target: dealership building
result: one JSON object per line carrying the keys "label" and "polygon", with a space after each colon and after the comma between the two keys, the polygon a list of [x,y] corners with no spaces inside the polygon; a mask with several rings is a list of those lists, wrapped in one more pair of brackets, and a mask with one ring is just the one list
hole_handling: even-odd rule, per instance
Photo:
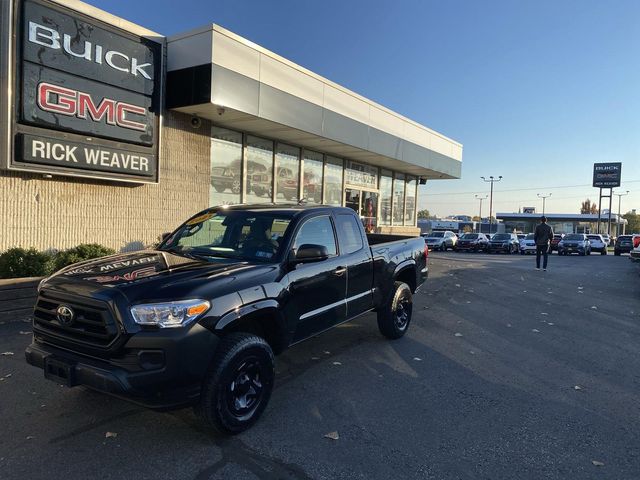
{"label": "dealership building", "polygon": [[290,203],[303,199],[309,204],[343,205],[356,209],[369,232],[417,234],[418,186],[433,179],[452,179],[461,177],[462,145],[214,24],[168,38],[78,1],[26,0],[0,0],[2,23],[0,33],[0,153],[0,251],[14,246],[61,249],[83,243],[99,243],[122,251],[142,248],[201,209],[225,204]]}

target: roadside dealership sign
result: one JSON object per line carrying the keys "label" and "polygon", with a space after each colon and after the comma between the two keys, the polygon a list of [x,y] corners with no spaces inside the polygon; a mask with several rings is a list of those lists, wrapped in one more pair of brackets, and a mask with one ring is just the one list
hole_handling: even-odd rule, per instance
{"label": "roadside dealership sign", "polygon": [[621,183],[621,171],[622,163],[594,163],[593,180],[593,187],[602,188],[610,188],[619,187]]}
{"label": "roadside dealership sign", "polygon": [[157,182],[160,113],[162,101],[163,44],[161,40],[144,37],[115,27],[98,18],[85,15],[48,0],[14,0],[15,44],[11,53],[15,56],[12,145],[13,151],[7,166],[12,169],[140,182]]}

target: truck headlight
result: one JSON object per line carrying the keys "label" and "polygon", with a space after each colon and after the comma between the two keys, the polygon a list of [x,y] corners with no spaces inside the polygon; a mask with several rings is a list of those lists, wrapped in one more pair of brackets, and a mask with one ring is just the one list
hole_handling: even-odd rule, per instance
{"label": "truck headlight", "polygon": [[163,328],[168,328],[185,326],[207,311],[210,307],[210,303],[204,300],[194,299],[162,303],[142,304],[133,306],[130,310],[135,322],[140,325],[146,325],[157,326]]}

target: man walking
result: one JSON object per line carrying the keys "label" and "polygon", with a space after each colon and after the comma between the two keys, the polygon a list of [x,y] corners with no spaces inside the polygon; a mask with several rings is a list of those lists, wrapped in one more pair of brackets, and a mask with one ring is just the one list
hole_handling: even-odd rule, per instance
{"label": "man walking", "polygon": [[554,234],[552,228],[547,223],[547,218],[544,216],[541,217],[541,223],[537,225],[534,234],[534,239],[536,246],[536,270],[540,270],[540,258],[542,254],[544,256],[543,265],[543,269],[545,272],[547,268],[549,244]]}

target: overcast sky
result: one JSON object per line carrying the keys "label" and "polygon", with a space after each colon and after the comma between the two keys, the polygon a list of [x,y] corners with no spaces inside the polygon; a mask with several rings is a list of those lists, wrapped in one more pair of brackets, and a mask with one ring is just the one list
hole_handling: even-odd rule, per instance
{"label": "overcast sky", "polygon": [[209,23],[217,23],[321,75],[464,144],[462,179],[433,181],[421,188],[420,207],[437,214],[477,214],[478,204],[473,195],[489,193],[480,176],[504,176],[494,192],[494,211],[515,211],[524,206],[542,207],[537,194],[553,194],[547,201],[547,212],[578,213],[580,202],[587,197],[597,201],[598,190],[590,187],[594,162],[622,161],[622,191],[632,192],[622,200],[622,212],[640,207],[640,0],[539,0],[523,1],[431,0],[393,1],[361,0],[285,1],[247,0],[88,0],[91,4],[166,35],[184,31]]}

